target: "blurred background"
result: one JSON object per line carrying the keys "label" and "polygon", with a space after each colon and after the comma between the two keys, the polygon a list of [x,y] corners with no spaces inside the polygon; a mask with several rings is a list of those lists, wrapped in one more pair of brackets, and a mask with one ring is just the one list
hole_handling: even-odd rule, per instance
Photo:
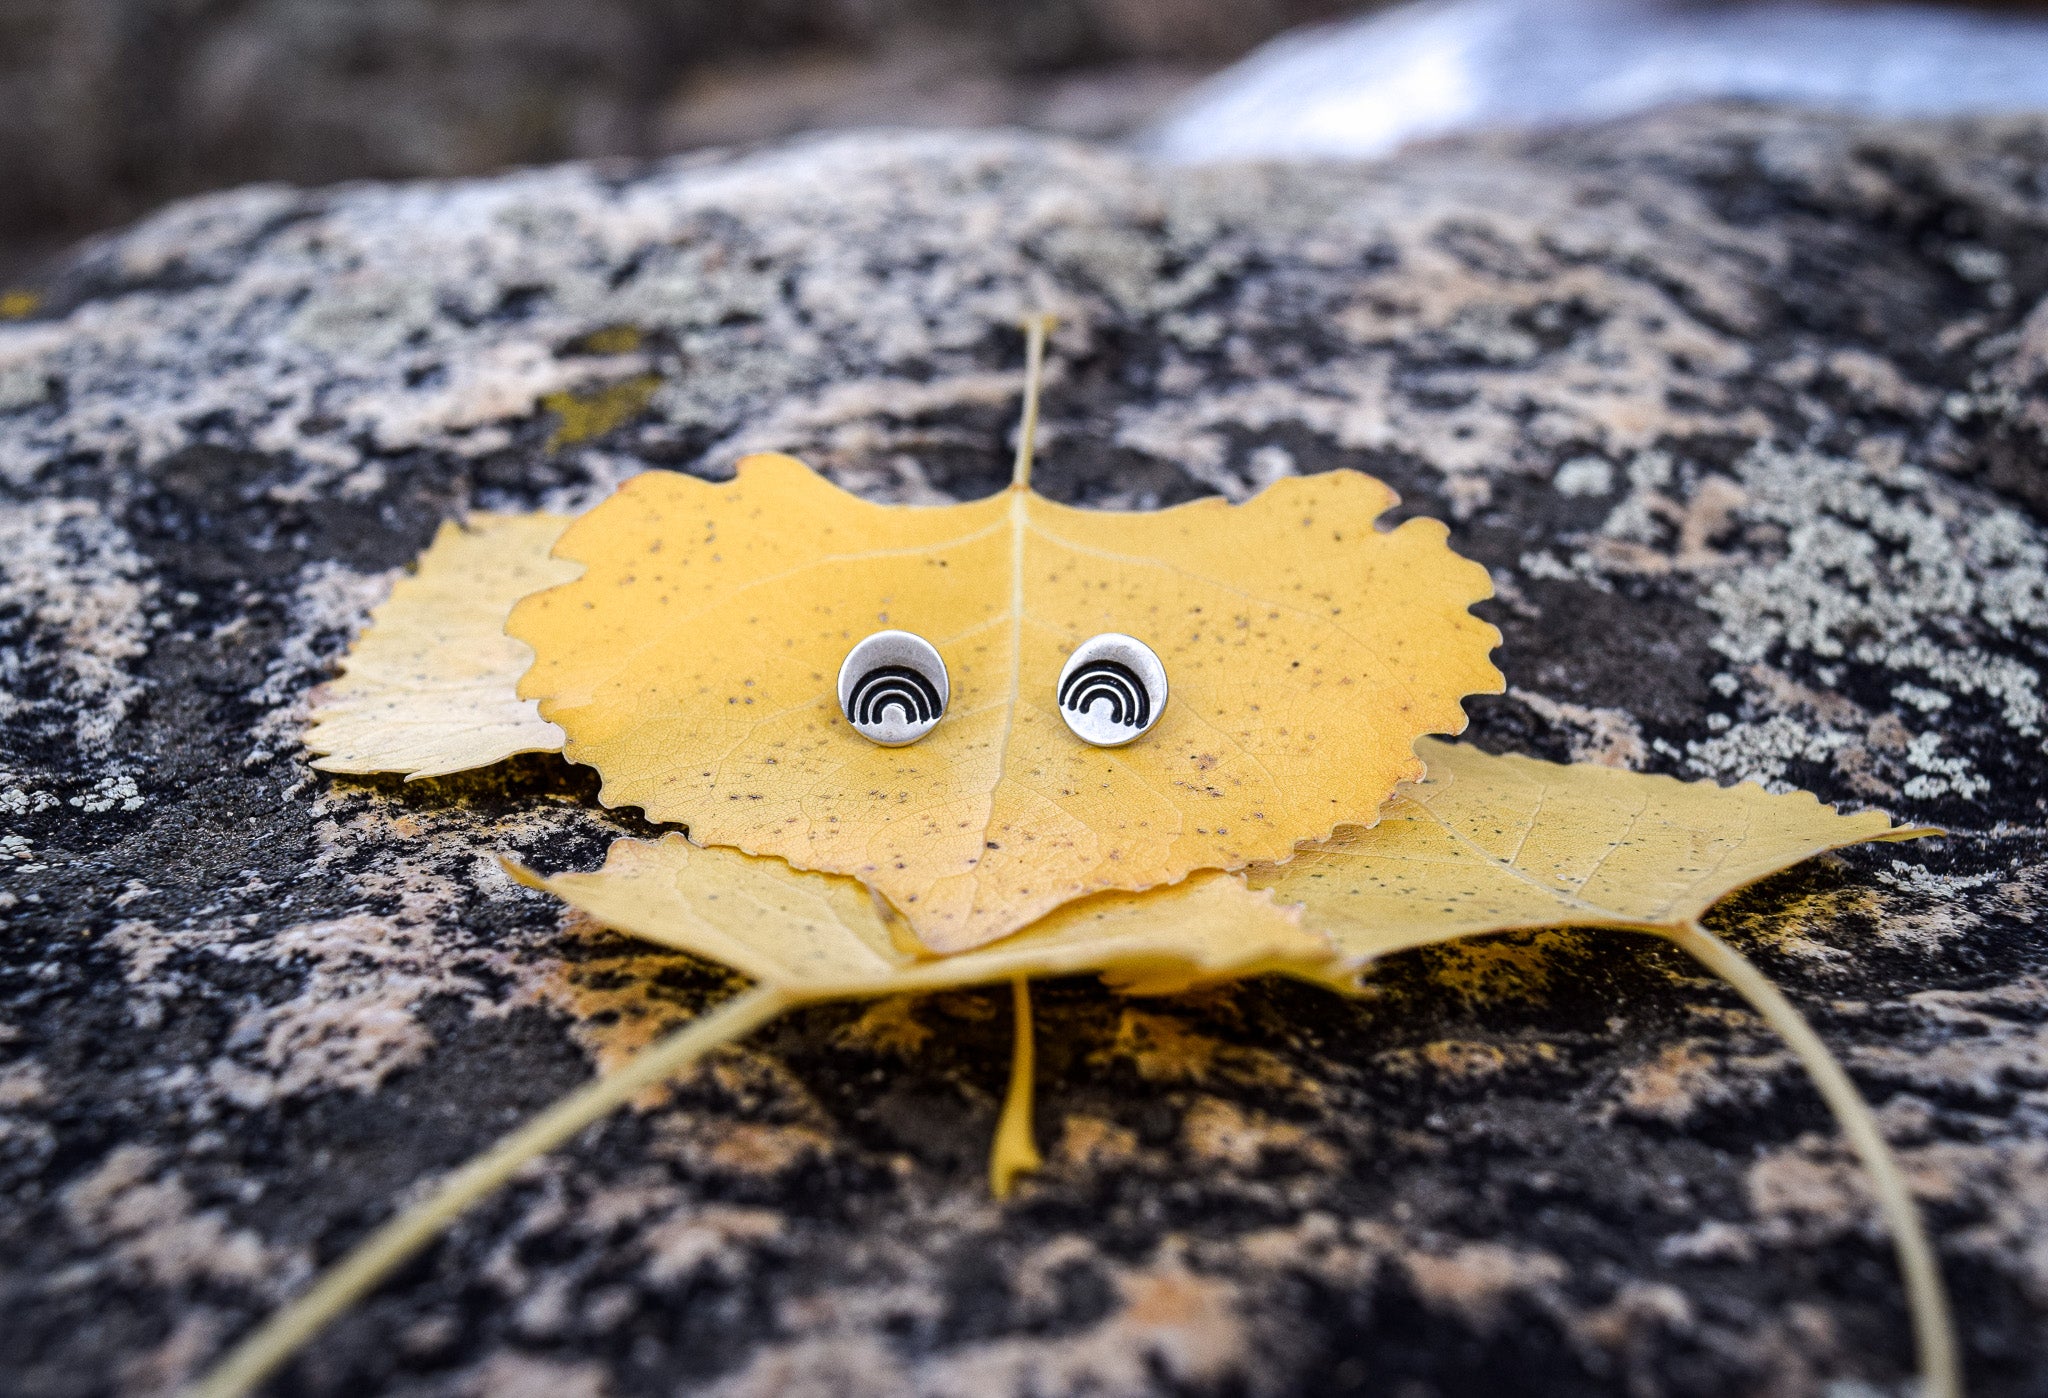
{"label": "blurred background", "polygon": [[[843,125],[1015,125],[1093,138],[1135,138],[1184,157],[1236,153],[1371,153],[1403,139],[1494,118],[1542,119],[1561,88],[1614,77],[1616,60],[1604,47],[1633,33],[1665,55],[1663,79],[1633,77],[1616,109],[1670,94],[1673,63],[1714,91],[1775,53],[1794,71],[1808,66],[1801,44],[1839,47],[1824,36],[1772,33],[1772,15],[1814,18],[1817,7],[1604,0],[1427,0],[1405,9],[1337,0],[344,0],[0,0],[0,286],[26,277],[68,242],[186,194],[239,183],[460,175],[580,157],[644,158]],[[2042,3],[1917,8],[1911,22],[1959,26],[2048,86],[2048,47],[2014,58],[1997,25],[2041,26]],[[1324,107],[1322,139],[1273,136],[1275,102],[1296,104],[1315,82],[1379,91],[1376,112]],[[1283,31],[1351,18],[1354,26],[1285,41],[1258,83],[1201,87],[1204,81]],[[1832,5],[1830,14],[1881,25],[1906,13],[1895,6]],[[1892,82],[1854,54],[1842,61],[1850,85]],[[1463,54],[1464,71],[1444,77],[1445,47]],[[1925,47],[1919,32],[1886,40],[1898,51]],[[1728,58],[1729,17],[1746,26]]]}

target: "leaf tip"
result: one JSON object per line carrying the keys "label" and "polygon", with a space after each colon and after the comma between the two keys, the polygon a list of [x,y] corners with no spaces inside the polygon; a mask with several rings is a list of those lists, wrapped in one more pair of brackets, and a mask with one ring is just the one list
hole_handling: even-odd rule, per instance
{"label": "leaf tip", "polygon": [[553,892],[546,878],[511,856],[501,853],[496,856],[499,867],[517,884],[541,892]]}
{"label": "leaf tip", "polygon": [[1873,838],[1879,842],[1900,842],[1925,838],[1945,838],[1951,833],[1947,828],[1933,825],[1899,825]]}

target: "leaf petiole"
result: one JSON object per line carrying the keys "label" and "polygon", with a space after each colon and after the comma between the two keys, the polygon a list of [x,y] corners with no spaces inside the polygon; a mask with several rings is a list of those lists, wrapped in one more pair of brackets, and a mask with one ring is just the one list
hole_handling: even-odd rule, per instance
{"label": "leaf petiole", "polygon": [[1914,1198],[1870,1108],[1833,1054],[1796,1007],[1766,976],[1728,944],[1695,921],[1655,928],[1735,989],[1786,1042],[1801,1063],[1869,1175],[1877,1205],[1886,1220],[1905,1285],[1921,1376],[1921,1398],[1961,1398],[1963,1386],[1949,1303],[1938,1262]]}
{"label": "leaf petiole", "polygon": [[1046,339],[1056,320],[1051,314],[1039,313],[1027,317],[1024,322],[1027,343],[1024,400],[1018,432],[1017,452],[1013,469],[1012,488],[1020,491],[1029,489],[1034,458]]}
{"label": "leaf petiole", "polygon": [[1038,1170],[1043,1164],[1033,1136],[1033,1096],[1035,1067],[1034,1036],[1028,978],[1019,976],[1013,980],[1013,1058],[1008,1089],[991,1150],[990,1173],[992,1194],[999,1200],[1008,1196],[1018,1175]]}

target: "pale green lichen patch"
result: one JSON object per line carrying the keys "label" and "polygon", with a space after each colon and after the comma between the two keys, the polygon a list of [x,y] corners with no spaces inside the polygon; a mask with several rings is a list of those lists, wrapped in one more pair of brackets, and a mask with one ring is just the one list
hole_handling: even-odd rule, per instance
{"label": "pale green lichen patch", "polygon": [[[1709,644],[1728,664],[1709,684],[1734,709],[1707,715],[1706,732],[1668,754],[1717,779],[1794,784],[1793,770],[1832,767],[1869,798],[1974,799],[1989,791],[1992,778],[1947,730],[1963,702],[2001,732],[2001,741],[2040,752],[2044,725],[2042,658],[2048,651],[2048,548],[2017,508],[1987,497],[1963,507],[1942,492],[1942,478],[1882,450],[1844,457],[1763,441],[1737,457],[1725,474],[1687,472],[1668,450],[1638,453],[1626,462],[1628,490],[1568,560],[1549,550],[1523,555],[1521,570],[1531,578],[1606,586],[1617,578],[1695,577],[1697,604],[1716,620]],[[1591,481],[1601,474],[1581,458],[1569,464],[1575,481]],[[1530,702],[1557,722],[1554,700]],[[1845,681],[1872,676],[1851,686],[1865,701],[1846,696]]]}
{"label": "pale green lichen patch", "polygon": [[[1936,725],[1957,699],[1975,698],[2011,743],[2039,752],[2044,722],[2039,655],[2048,644],[2048,549],[2014,508],[1988,499],[1961,509],[1932,490],[1933,480],[1923,469],[1882,460],[1829,458],[1815,453],[1760,447],[1739,461],[1736,472],[1746,493],[1743,516],[1782,530],[1782,545],[1764,549],[1761,564],[1712,582],[1701,601],[1722,623],[1713,647],[1739,665],[1796,663],[1819,674],[1844,664],[1881,674],[1906,728]],[[1717,775],[1779,777],[1786,756],[1833,756],[1863,735],[1805,717],[1803,742],[1774,717],[1732,728],[1695,748],[1695,757]],[[1886,758],[1904,795],[1915,798],[1982,796],[1991,780],[1936,727],[1905,733],[1904,748]]]}

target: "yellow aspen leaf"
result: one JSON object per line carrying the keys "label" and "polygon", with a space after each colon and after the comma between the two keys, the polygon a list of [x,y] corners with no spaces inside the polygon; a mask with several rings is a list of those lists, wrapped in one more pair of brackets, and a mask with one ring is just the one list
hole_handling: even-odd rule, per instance
{"label": "yellow aspen leaf", "polygon": [[945,990],[1024,977],[1108,973],[1158,991],[1279,966],[1311,966],[1330,955],[1330,943],[1301,929],[1299,910],[1247,889],[1240,877],[1208,871],[1150,894],[1106,893],[1065,905],[1023,932],[971,952],[933,958],[895,934],[891,912],[854,878],[797,870],[782,860],[696,846],[678,834],[655,841],[617,839],[600,870],[542,877],[508,863],[519,881],[552,894],[608,927],[727,965],[774,990],[789,1002]]}
{"label": "yellow aspen leaf", "polygon": [[519,753],[560,750],[562,730],[541,717],[534,702],[518,698],[516,681],[533,659],[529,646],[504,634],[504,620],[518,597],[574,578],[577,567],[548,554],[569,518],[551,514],[477,514],[464,523],[444,522],[413,574],[399,578],[343,662],[343,674],[317,694],[306,744],[320,770],[346,774],[403,773],[411,780],[439,776],[492,764]]}
{"label": "yellow aspen leaf", "polygon": [[[1274,860],[1346,823],[1368,824],[1398,782],[1422,775],[1411,745],[1420,734],[1462,731],[1464,696],[1502,687],[1488,656],[1499,634],[1466,610],[1492,593],[1486,570],[1450,551],[1443,524],[1420,518],[1383,532],[1373,523],[1396,499],[1383,483],[1350,470],[1279,481],[1243,505],[1211,499],[1144,514],[1089,511],[1049,502],[1021,483],[985,500],[930,509],[874,505],[841,490],[789,456],[748,457],[729,483],[649,471],[572,525],[556,551],[586,569],[580,580],[524,599],[507,627],[538,656],[519,689],[567,732],[566,755],[603,775],[603,799],[688,828],[692,839],[860,878],[900,911],[928,950],[952,954],[994,942],[1080,896],[1174,883],[1193,872]],[[885,627],[915,631],[938,647],[951,677],[951,708],[923,741],[895,750],[868,743],[840,715],[833,681],[844,655],[862,637]],[[1137,635],[1163,659],[1173,692],[1156,729],[1124,749],[1082,744],[1060,720],[1054,689],[1064,659],[1084,639],[1107,630]]]}
{"label": "yellow aspen leaf", "polygon": [[1936,832],[1923,827],[1898,827],[1879,811],[1842,815],[1804,790],[1775,795],[1749,782],[1729,788],[1584,764],[1566,766],[1520,756],[1494,756],[1470,746],[1425,740],[1417,745],[1429,768],[1425,780],[1400,788],[1371,829],[1352,827],[1303,850],[1289,862],[1248,869],[1248,882],[1304,909],[1308,927],[1327,935],[1340,950],[1342,974],[1393,951],[1490,932],[1553,926],[1612,927],[1665,933],[1690,927],[1727,894],[1823,852],[1870,841],[1913,839]]}

